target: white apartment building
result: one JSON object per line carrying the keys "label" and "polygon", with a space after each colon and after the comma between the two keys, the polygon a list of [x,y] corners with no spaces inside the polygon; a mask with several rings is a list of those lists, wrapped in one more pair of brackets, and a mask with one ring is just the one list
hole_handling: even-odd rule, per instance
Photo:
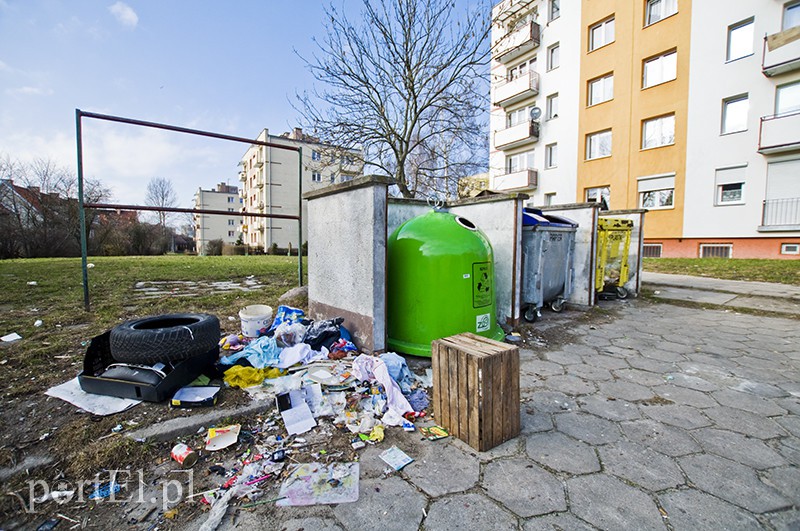
{"label": "white apartment building", "polygon": [[200,210],[213,210],[230,212],[229,216],[214,214],[193,214],[197,253],[201,255],[206,255],[208,241],[220,239],[227,244],[235,244],[239,236],[243,220],[241,213],[242,200],[239,194],[237,186],[232,186],[225,183],[219,183],[214,190],[205,190],[199,188],[194,197],[194,208]]}
{"label": "white apartment building", "polygon": [[559,0],[504,0],[493,8],[491,76],[490,155],[489,165],[490,189],[500,191],[522,191],[530,195],[532,204],[541,205],[559,204],[575,202],[576,191],[578,116],[580,45],[579,33],[581,24],[580,7],[576,2],[568,2],[568,9],[561,10]]}
{"label": "white apartment building", "polygon": [[[242,184],[241,194],[244,222],[241,228],[243,241],[249,245],[268,250],[275,244],[282,250],[291,246],[294,250],[307,241],[307,225],[303,224],[302,241],[298,241],[298,224],[296,220],[247,216],[248,213],[297,215],[300,193],[337,183],[348,181],[361,173],[363,166],[361,153],[323,144],[316,138],[303,133],[299,127],[290,132],[275,137],[265,129],[256,137],[259,142],[302,148],[302,166],[298,164],[298,152],[270,146],[251,145],[241,159],[239,178]],[[302,218],[307,218],[307,203],[302,201]],[[297,174],[302,167],[302,175]]]}

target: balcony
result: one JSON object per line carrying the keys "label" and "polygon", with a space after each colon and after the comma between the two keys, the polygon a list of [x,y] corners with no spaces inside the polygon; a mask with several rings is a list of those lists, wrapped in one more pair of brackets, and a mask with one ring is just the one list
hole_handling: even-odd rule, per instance
{"label": "balcony", "polygon": [[261,160],[257,160],[254,164],[254,168],[259,168],[263,167],[264,162]]}
{"label": "balcony", "polygon": [[760,121],[759,140],[758,152],[766,155],[791,151],[800,150],[800,111],[795,111],[790,113],[761,117]]}
{"label": "balcony", "polygon": [[764,39],[762,55],[762,72],[765,76],[770,77],[800,69],[800,25],[766,37]]}
{"label": "balcony", "polygon": [[520,27],[504,35],[493,43],[493,55],[496,60],[501,63],[506,63],[538,47],[540,43],[540,25],[534,22],[528,22]]}
{"label": "balcony", "polygon": [[497,191],[504,191],[520,189],[536,189],[538,185],[538,174],[537,170],[531,169],[526,169],[497,176],[494,178],[493,189]]}
{"label": "balcony", "polygon": [[526,144],[538,141],[540,124],[535,121],[531,121],[518,124],[502,130],[495,131],[494,136],[494,145],[497,150],[508,150]]}
{"label": "balcony", "polygon": [[535,72],[530,72],[515,79],[498,84],[494,87],[493,104],[499,107],[505,107],[531,97],[538,95],[539,91],[539,75]]}
{"label": "balcony", "polygon": [[244,171],[240,171],[239,174],[239,180],[243,182],[246,181],[246,172]]}
{"label": "balcony", "polygon": [[781,198],[763,200],[762,223],[758,228],[759,232],[782,231],[800,231],[800,198]]}

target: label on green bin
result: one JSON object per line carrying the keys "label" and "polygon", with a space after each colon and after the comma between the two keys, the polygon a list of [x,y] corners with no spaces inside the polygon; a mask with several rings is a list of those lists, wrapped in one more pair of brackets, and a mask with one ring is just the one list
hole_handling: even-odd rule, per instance
{"label": "label on green bin", "polygon": [[478,308],[491,305],[492,301],[492,267],[490,262],[484,262],[482,263],[473,263],[473,272],[472,276],[473,282],[473,307]]}

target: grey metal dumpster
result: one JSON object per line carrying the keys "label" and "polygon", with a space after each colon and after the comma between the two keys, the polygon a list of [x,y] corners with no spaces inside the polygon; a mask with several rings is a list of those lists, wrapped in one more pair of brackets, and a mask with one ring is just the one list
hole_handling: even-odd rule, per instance
{"label": "grey metal dumpster", "polygon": [[540,309],[547,303],[554,312],[559,312],[563,309],[564,301],[572,293],[573,261],[577,223],[566,218],[544,214],[539,209],[525,208],[523,214],[522,249],[523,254],[522,275],[522,288],[523,318],[529,322],[535,322],[540,316]]}

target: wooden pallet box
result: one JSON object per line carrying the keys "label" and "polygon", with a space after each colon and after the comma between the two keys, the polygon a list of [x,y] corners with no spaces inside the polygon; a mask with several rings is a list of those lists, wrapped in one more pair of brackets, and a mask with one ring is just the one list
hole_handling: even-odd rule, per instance
{"label": "wooden pallet box", "polygon": [[519,351],[517,347],[496,341],[471,333],[464,333],[432,341],[433,401],[435,415],[439,423],[460,439],[479,451],[486,451],[519,435],[520,428]]}

